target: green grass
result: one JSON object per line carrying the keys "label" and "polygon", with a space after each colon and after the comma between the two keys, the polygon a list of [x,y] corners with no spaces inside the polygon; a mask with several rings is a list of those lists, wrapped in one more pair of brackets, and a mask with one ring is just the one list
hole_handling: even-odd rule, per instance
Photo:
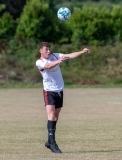
{"label": "green grass", "polygon": [[56,131],[57,142],[61,149],[63,154],[59,155],[52,153],[44,147],[44,143],[46,142],[47,138],[47,131],[46,129],[47,117],[43,101],[42,90],[41,88],[33,88],[29,89],[0,89],[0,109],[1,113],[0,120],[0,159],[3,160],[70,160],[104,160],[120,160],[122,156],[122,123],[122,115],[121,117],[122,109],[122,88],[74,88],[70,89],[66,88],[64,91],[64,106],[60,115],[59,121],[57,124],[57,133]]}
{"label": "green grass", "polygon": [[[109,83],[111,82],[104,84],[79,84],[75,82],[73,82],[69,80],[65,80],[65,87],[68,88],[122,88],[122,83],[117,83],[113,82]],[[31,83],[25,82],[9,81],[10,82],[2,83],[0,85],[0,89],[6,89],[17,88],[15,89],[24,88],[22,89],[27,88],[39,88],[41,87],[42,89],[43,85],[40,81],[40,83],[33,83],[29,82]]]}

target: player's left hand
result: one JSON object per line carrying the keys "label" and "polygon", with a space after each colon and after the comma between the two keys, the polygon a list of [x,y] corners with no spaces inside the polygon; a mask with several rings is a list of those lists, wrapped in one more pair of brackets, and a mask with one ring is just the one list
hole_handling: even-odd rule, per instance
{"label": "player's left hand", "polygon": [[90,53],[90,50],[88,48],[84,48],[83,51],[83,53]]}

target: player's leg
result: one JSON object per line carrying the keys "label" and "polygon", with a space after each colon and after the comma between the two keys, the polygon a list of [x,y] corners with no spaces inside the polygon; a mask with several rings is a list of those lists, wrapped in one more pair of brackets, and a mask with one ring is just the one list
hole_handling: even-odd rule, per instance
{"label": "player's leg", "polygon": [[59,114],[61,110],[61,108],[55,108],[55,116],[58,122],[59,116]]}
{"label": "player's leg", "polygon": [[51,149],[52,152],[58,153],[62,153],[58,147],[55,140],[55,136],[56,124],[59,117],[59,113],[60,113],[63,102],[63,96],[62,91],[60,96],[58,93],[48,91],[44,91],[44,99],[47,113],[48,119],[47,125],[48,133],[48,142],[45,143],[45,146],[50,149]]}
{"label": "player's leg", "polygon": [[[57,123],[59,116],[59,114],[63,105],[63,91],[62,91],[58,93],[55,93],[55,96],[52,98],[50,98],[54,100],[53,101],[55,105],[47,105],[46,107],[48,118],[48,122],[47,126],[48,128],[53,127],[53,133],[54,137],[53,137],[55,141],[56,124]],[[50,142],[50,136],[48,136],[48,142]]]}
{"label": "player's leg", "polygon": [[58,120],[59,114],[61,110],[61,108],[55,108],[55,106],[53,105],[47,105],[46,108],[48,119],[47,125],[48,133],[48,143],[50,143],[50,144],[54,142],[55,142],[55,138],[56,124]]}
{"label": "player's leg", "polygon": [[46,109],[48,118],[48,120],[53,121],[57,121],[59,117],[59,114],[61,110],[61,108],[55,108],[55,105],[46,105]]}
{"label": "player's leg", "polygon": [[48,133],[48,142],[45,143],[45,146],[50,149],[51,149],[52,152],[58,153],[62,153],[60,149],[59,149],[57,144],[56,143],[55,137],[56,125],[59,115],[59,114],[61,110],[61,108],[57,108],[57,110],[54,105],[47,105],[46,108],[48,119],[47,125]]}

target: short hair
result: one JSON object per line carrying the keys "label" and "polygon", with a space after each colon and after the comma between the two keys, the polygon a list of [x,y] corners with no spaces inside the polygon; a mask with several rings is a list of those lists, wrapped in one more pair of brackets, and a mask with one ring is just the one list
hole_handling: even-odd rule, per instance
{"label": "short hair", "polygon": [[39,45],[39,49],[43,48],[45,46],[46,47],[50,47],[51,45],[47,42],[41,42]]}

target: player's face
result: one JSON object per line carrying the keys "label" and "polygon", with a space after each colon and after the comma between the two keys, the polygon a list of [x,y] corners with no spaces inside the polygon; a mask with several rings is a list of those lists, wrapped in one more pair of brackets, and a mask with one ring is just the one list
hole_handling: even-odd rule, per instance
{"label": "player's face", "polygon": [[47,59],[49,57],[50,53],[50,47],[48,47],[44,46],[44,47],[40,49],[41,57]]}

